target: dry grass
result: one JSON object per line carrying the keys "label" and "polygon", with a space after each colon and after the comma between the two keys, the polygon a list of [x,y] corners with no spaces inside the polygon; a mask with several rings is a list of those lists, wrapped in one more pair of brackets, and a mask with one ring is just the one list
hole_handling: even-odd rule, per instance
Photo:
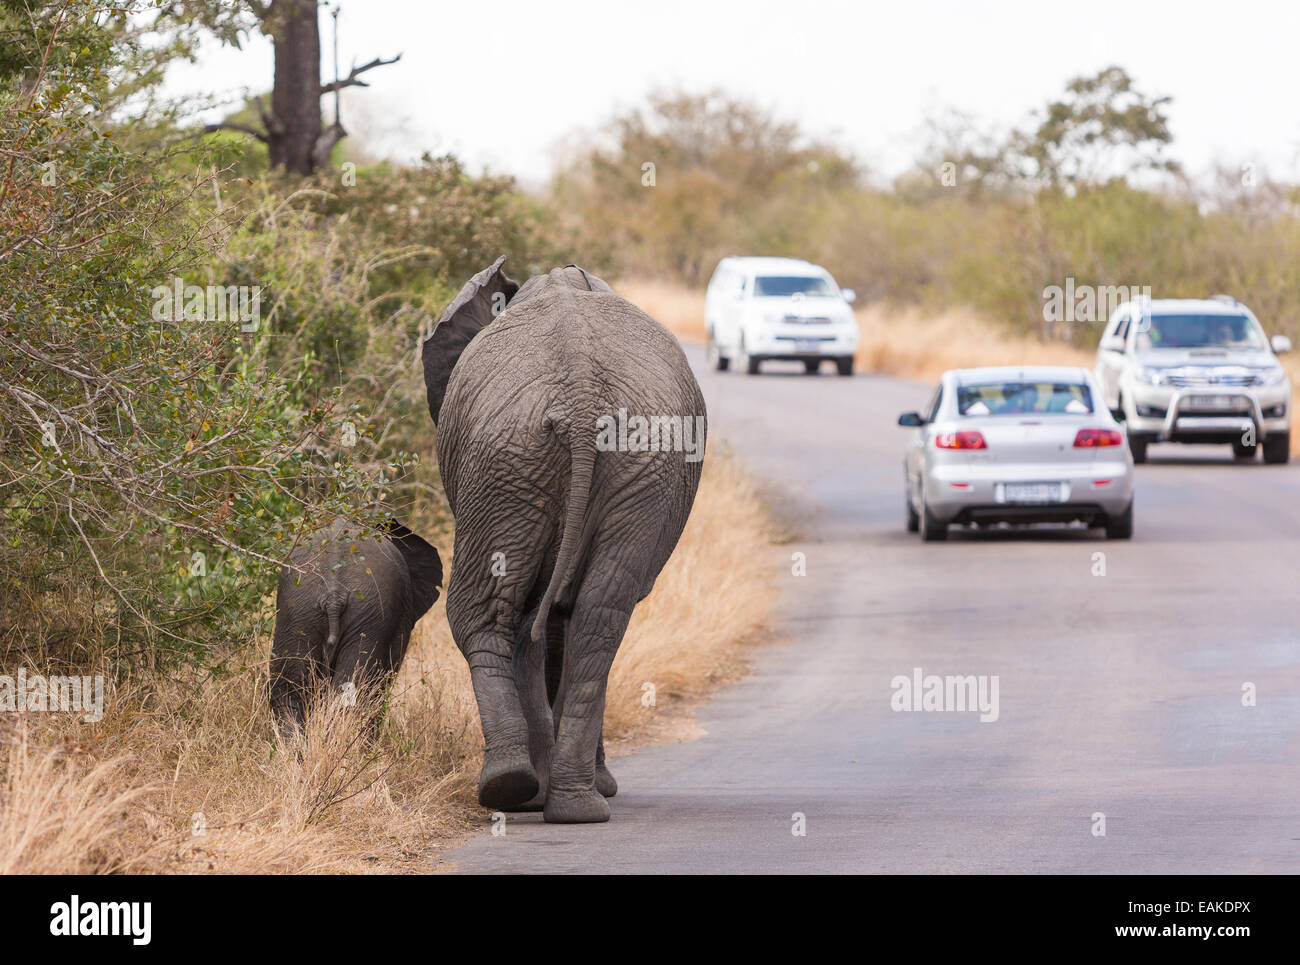
{"label": "dry grass", "polygon": [[[773,537],[762,504],[752,484],[731,458],[718,456],[715,439],[713,451],[704,464],[704,475],[692,514],[675,553],[659,577],[653,592],[636,610],[610,676],[605,718],[606,740],[636,740],[643,726],[672,720],[714,686],[740,674],[746,646],[761,639],[772,618],[773,572],[765,549]],[[656,705],[645,705],[646,683],[652,685]]]}
{"label": "dry grass", "polygon": [[618,294],[632,302],[683,340],[689,342],[703,343],[708,339],[704,316],[704,295],[702,291],[674,283],[642,279],[626,279],[615,282],[612,286]]}
{"label": "dry grass", "polygon": [[[478,813],[474,798],[482,741],[466,663],[451,641],[441,600],[416,628],[410,652],[392,689],[389,714],[378,740],[368,740],[351,710],[333,701],[314,712],[302,745],[291,746],[273,738],[265,689],[269,641],[261,641],[258,660],[180,679],[146,677],[109,686],[104,719],[91,726],[68,714],[0,714],[0,873],[358,873],[426,870],[432,853],[469,825]],[[687,531],[651,595],[637,611],[611,677],[606,733],[610,741],[660,738],[681,720],[691,701],[739,671],[745,645],[760,637],[768,619],[771,594],[763,559],[768,533],[760,501],[740,471],[713,448]],[[644,682],[656,685],[656,706],[641,705]]]}
{"label": "dry grass", "polygon": [[[855,361],[860,370],[936,382],[943,371],[953,368],[1026,364],[1095,366],[1095,352],[1059,342],[1047,342],[998,325],[967,309],[953,308],[937,311],[911,307],[887,306],[879,303],[859,307],[855,312],[863,335]],[[683,340],[702,343],[706,340],[703,292],[680,285],[630,279],[615,286],[619,293],[635,302]],[[1293,355],[1282,357],[1293,387],[1292,412],[1300,403],[1300,357]],[[1292,454],[1300,456],[1300,431],[1292,434]]]}

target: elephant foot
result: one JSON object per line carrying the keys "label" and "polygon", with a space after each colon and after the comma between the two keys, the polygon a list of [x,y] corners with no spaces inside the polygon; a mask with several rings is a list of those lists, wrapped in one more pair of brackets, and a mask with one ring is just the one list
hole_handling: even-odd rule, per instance
{"label": "elephant foot", "polygon": [[480,777],[478,800],[481,806],[495,810],[514,810],[537,795],[539,790],[539,782],[526,750],[522,748],[508,748],[486,753]]}
{"label": "elephant foot", "polygon": [[608,798],[615,796],[618,790],[617,782],[605,764],[598,762],[595,772],[595,788],[603,797]]}
{"label": "elephant foot", "polygon": [[605,799],[594,787],[580,790],[565,790],[551,789],[547,796],[544,811],[544,820],[548,823],[601,823],[610,820],[611,810]]}
{"label": "elephant foot", "polygon": [[539,788],[536,794],[523,803],[511,809],[517,812],[539,812],[543,811],[547,798],[548,779],[544,771],[538,769],[539,781]]}

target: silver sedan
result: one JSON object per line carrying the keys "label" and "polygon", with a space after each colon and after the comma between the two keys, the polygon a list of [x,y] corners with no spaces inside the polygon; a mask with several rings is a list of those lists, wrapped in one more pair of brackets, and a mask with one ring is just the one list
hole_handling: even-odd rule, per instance
{"label": "silver sedan", "polygon": [[1130,539],[1133,526],[1134,462],[1122,427],[1109,413],[1091,373],[1083,369],[1032,366],[952,370],[944,374],[924,413],[909,412],[899,416],[899,425],[917,428],[905,459],[907,527],[928,541],[945,539],[952,525],[990,526],[1001,523],[1076,522],[1104,528],[1109,538]]}

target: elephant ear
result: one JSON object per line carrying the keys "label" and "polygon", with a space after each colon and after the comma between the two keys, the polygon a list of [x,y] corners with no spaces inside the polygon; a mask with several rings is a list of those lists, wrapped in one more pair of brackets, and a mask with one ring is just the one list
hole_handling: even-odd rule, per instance
{"label": "elephant ear", "polygon": [[405,559],[411,578],[412,599],[414,608],[413,619],[418,620],[439,597],[438,588],[442,585],[443,571],[439,553],[435,548],[402,524],[392,520],[387,525],[389,537]]}
{"label": "elephant ear", "polygon": [[421,349],[430,415],[436,425],[452,370],[468,344],[513,299],[520,286],[503,273],[502,267],[507,257],[503,255],[488,268],[474,275],[448,307]]}

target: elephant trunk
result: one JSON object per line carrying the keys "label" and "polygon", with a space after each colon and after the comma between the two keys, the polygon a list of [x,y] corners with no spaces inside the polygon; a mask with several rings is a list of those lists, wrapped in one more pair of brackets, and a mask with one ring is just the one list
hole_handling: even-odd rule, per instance
{"label": "elephant trunk", "polygon": [[596,455],[593,442],[577,433],[570,441],[571,477],[561,541],[553,571],[533,624],[531,638],[535,643],[544,640],[549,613],[557,596],[571,579],[581,555],[581,542],[585,524]]}

